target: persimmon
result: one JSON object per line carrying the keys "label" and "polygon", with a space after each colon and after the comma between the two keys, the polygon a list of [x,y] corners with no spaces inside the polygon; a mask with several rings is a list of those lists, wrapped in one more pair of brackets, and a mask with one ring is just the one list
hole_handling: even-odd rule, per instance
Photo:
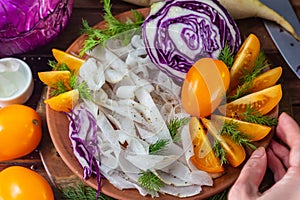
{"label": "persimmon", "polygon": [[189,128],[192,140],[193,147],[194,151],[194,155],[190,158],[191,162],[199,169],[208,172],[212,173],[223,172],[224,168],[220,163],[219,159],[215,156],[215,154],[207,137],[203,127],[200,123],[198,119],[196,117],[192,117],[190,120],[189,124]]}

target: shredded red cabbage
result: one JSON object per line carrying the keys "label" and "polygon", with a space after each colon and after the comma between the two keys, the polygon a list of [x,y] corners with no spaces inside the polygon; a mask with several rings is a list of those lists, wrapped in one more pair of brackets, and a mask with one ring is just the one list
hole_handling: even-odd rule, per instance
{"label": "shredded red cabbage", "polygon": [[100,170],[100,166],[101,164],[99,160],[100,156],[100,148],[98,143],[97,134],[97,127],[96,120],[92,114],[87,109],[83,107],[80,107],[67,114],[67,115],[70,120],[69,127],[69,137],[72,143],[74,155],[75,155],[83,169],[83,178],[87,179],[93,175],[91,174],[96,174],[98,186],[97,195],[101,194],[100,193],[101,180],[102,176]]}

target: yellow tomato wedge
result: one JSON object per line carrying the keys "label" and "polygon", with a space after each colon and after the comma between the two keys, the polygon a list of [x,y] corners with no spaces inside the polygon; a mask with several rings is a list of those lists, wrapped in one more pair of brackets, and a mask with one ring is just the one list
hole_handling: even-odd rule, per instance
{"label": "yellow tomato wedge", "polygon": [[248,90],[251,93],[259,91],[272,86],[276,84],[276,83],[279,79],[281,77],[282,71],[282,67],[278,67],[271,69],[267,71],[256,77],[253,81],[253,82]]}
{"label": "yellow tomato wedge", "polygon": [[79,93],[78,89],[75,89],[58,95],[50,98],[44,101],[47,105],[48,104],[50,108],[56,111],[68,112],[77,104],[79,97]]}
{"label": "yellow tomato wedge", "polygon": [[260,51],[260,42],[258,38],[254,34],[250,34],[243,43],[236,55],[232,66],[230,70],[230,88],[233,89],[240,83],[240,78],[244,76],[246,71],[247,72],[251,71],[254,67]]}
{"label": "yellow tomato wedge", "polygon": [[245,96],[231,102],[224,105],[219,106],[218,108],[221,113],[229,117],[233,117],[237,115],[239,116],[245,112],[248,106],[259,112],[263,115],[267,114],[269,112],[278,104],[282,97],[282,89],[280,84],[273,86],[265,89]]}
{"label": "yellow tomato wedge", "polygon": [[223,172],[224,170],[223,165],[222,167],[218,158],[216,158],[215,154],[212,149],[209,140],[206,135],[202,125],[201,125],[199,121],[196,117],[192,117],[189,123],[189,130],[191,135],[194,152],[194,154],[190,159],[191,161],[198,169],[203,170],[207,172],[214,173]]}
{"label": "yellow tomato wedge", "polygon": [[210,58],[202,58],[197,61],[189,70],[184,81],[182,88],[181,95],[182,105],[185,111],[193,116],[200,117],[205,117],[210,115],[224,99],[224,97],[229,86],[230,80],[229,81],[230,75],[228,69],[224,62],[219,60],[215,60]]}
{"label": "yellow tomato wedge", "polygon": [[222,123],[226,122],[227,123],[232,123],[230,122],[237,124],[237,128],[236,129],[253,141],[257,141],[262,139],[271,132],[271,127],[259,124],[247,122],[231,118],[219,115],[213,115],[211,119],[216,120],[216,123]]}
{"label": "yellow tomato wedge", "polygon": [[70,79],[71,75],[70,71],[47,71],[45,72],[38,72],[38,76],[41,81],[48,86],[53,88],[57,88],[57,85],[58,81],[62,81],[66,87],[70,90],[71,89],[70,84]]}
{"label": "yellow tomato wedge", "polygon": [[77,73],[82,65],[85,61],[85,60],[79,57],[77,57],[64,51],[63,51],[56,49],[52,49],[52,52],[54,57],[59,64],[65,63],[71,71]]}
{"label": "yellow tomato wedge", "polygon": [[226,158],[230,165],[234,167],[236,167],[243,163],[246,157],[246,153],[244,148],[240,145],[233,141],[230,136],[222,135],[220,135],[218,130],[215,128],[214,124],[210,120],[203,118],[201,118],[201,120],[206,128],[207,128],[208,132],[213,135],[214,138],[219,142],[226,153]]}

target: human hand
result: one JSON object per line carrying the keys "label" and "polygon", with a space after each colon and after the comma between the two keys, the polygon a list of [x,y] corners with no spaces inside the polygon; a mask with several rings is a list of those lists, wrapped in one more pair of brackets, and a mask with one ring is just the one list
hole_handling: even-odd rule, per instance
{"label": "human hand", "polygon": [[[229,200],[241,199],[245,200],[250,199],[259,199],[282,200],[283,198],[289,200],[300,199],[300,130],[299,126],[290,116],[283,112],[279,117],[278,124],[276,130],[276,135],[281,141],[287,145],[287,147],[273,140],[271,141],[270,146],[267,150],[267,154],[263,147],[260,147],[256,150],[253,153],[243,168],[240,175],[235,183],[232,187],[228,195]],[[259,193],[258,189],[266,171],[267,163],[274,175],[275,184],[268,190],[261,194]]]}

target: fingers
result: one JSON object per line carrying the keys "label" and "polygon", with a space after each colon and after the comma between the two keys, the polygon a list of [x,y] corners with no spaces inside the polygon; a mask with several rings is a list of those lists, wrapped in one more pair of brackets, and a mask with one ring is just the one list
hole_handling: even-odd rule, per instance
{"label": "fingers", "polygon": [[267,163],[267,159],[265,149],[262,147],[260,147],[256,150],[255,150],[243,168],[240,175],[235,183],[232,187],[228,195],[229,199],[246,199],[258,197],[258,188],[264,176],[266,168]]}
{"label": "fingers", "polygon": [[277,136],[285,143],[290,147],[290,155],[289,162],[290,166],[300,167],[300,129],[297,123],[290,116],[285,113],[282,113],[279,118],[278,127],[277,125],[276,132]]}
{"label": "fingers", "polygon": [[274,153],[272,149],[270,148],[268,149],[267,150],[267,155],[268,165],[270,169],[273,173],[274,181],[276,182],[280,180],[286,173],[286,170],[282,163]]}
{"label": "fingers", "polygon": [[272,140],[269,147],[279,160],[284,164],[285,168],[288,168],[290,166],[289,161],[289,156],[290,152],[289,149],[288,149],[284,146],[280,144],[274,140]]}

